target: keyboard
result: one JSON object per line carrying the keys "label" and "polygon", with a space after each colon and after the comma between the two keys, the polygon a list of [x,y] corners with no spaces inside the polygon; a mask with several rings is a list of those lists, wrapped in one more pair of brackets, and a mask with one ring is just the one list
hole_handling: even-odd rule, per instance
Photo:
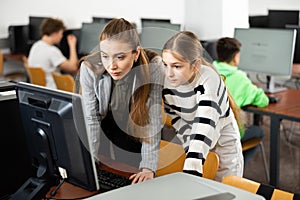
{"label": "keyboard", "polygon": [[107,171],[99,169],[98,168],[97,174],[98,172],[98,180],[101,192],[104,192],[119,188],[125,186],[129,185],[131,184],[131,180],[123,176]]}

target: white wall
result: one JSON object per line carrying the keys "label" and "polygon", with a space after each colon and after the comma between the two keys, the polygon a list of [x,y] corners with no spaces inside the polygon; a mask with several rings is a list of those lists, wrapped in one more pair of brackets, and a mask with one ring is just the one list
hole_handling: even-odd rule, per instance
{"label": "white wall", "polygon": [[241,28],[246,28],[249,26],[248,21],[248,0],[211,0],[207,1],[191,0],[185,0],[185,19],[184,21],[186,29],[192,31],[197,35],[200,40],[208,40],[215,39],[226,36],[233,37],[234,32],[234,28],[238,27]]}
{"label": "white wall", "polygon": [[[82,21],[91,21],[91,16],[100,16],[123,17],[131,21],[135,22],[139,25],[141,17],[166,18],[170,18],[175,23],[184,23],[184,6],[185,0],[134,0],[52,0],[48,1],[42,0],[0,0],[0,38],[4,38],[8,36],[8,26],[13,25],[28,24],[28,19],[29,15],[58,17],[63,19],[68,28],[80,28]],[[249,15],[260,14],[266,14],[268,8],[277,9],[300,9],[300,0],[249,0]],[[236,13],[238,18],[239,10],[237,6],[232,8],[232,13]],[[214,6],[207,8],[203,8],[208,12],[214,8]],[[199,8],[198,13],[202,12],[203,10]],[[202,2],[206,0],[198,0]]]}
{"label": "white wall", "polygon": [[52,0],[48,1],[42,0],[0,0],[0,38],[7,37],[8,35],[8,26],[13,25],[28,24],[28,19],[29,15],[38,16],[47,16],[62,18],[68,28],[80,28],[82,22],[88,22],[92,20],[92,16],[123,17],[128,20],[137,23],[139,26],[141,17],[150,18],[166,18],[170,19],[175,23],[183,23],[183,12],[184,0],[153,0],[149,1],[139,0]]}
{"label": "white wall", "polygon": [[267,15],[268,11],[268,9],[274,9],[293,10],[300,10],[300,1],[298,0],[249,0],[249,15]]}

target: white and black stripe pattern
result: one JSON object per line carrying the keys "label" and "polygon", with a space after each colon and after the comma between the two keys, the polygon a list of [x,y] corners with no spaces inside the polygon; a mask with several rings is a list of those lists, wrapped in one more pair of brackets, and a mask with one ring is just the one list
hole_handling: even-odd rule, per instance
{"label": "white and black stripe pattern", "polygon": [[230,110],[226,87],[220,76],[211,68],[206,66],[201,66],[199,72],[192,83],[174,88],[174,87],[168,85],[167,80],[163,92],[163,98],[167,115],[172,116],[172,125],[177,131],[177,136],[182,142],[187,154],[184,169],[185,172],[197,175],[202,176],[202,166],[210,149],[215,145],[220,135],[219,131],[225,123],[230,114]]}

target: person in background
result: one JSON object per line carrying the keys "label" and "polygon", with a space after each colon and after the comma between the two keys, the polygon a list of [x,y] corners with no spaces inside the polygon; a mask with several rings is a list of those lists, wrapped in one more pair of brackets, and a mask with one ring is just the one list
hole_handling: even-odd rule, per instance
{"label": "person in background", "polygon": [[163,67],[160,56],[156,53],[150,50],[142,49],[137,31],[131,23],[122,18],[118,19],[117,18],[110,21],[101,32],[99,46],[100,52],[95,52],[85,57],[81,63],[80,72],[80,86],[87,115],[88,126],[90,134],[89,138],[92,142],[92,154],[100,162],[99,154],[129,165],[139,168],[141,172],[131,175],[132,183],[141,182],[154,178],[158,163],[158,154],[160,143],[162,124],[161,104],[162,100],[161,96],[163,84]]}
{"label": "person in background", "polygon": [[[217,53],[218,59],[213,62],[213,64],[216,68],[219,73],[225,77],[225,83],[232,96],[236,103],[240,108],[247,105],[253,105],[259,107],[266,107],[269,103],[269,99],[262,89],[253,84],[251,80],[247,77],[246,73],[238,69],[240,59],[240,55],[241,43],[237,39],[228,37],[223,37],[218,40],[216,46]],[[244,142],[252,138],[258,138],[262,139],[264,136],[263,130],[260,127],[252,125],[253,126],[246,127],[245,131],[241,131],[241,142]],[[243,152],[245,164],[246,164],[256,151],[258,147],[256,147]]]}
{"label": "person in background", "polygon": [[58,72],[62,71],[67,72],[72,74],[76,74],[78,69],[78,59],[77,55],[76,48],[77,39],[75,35],[71,34],[67,36],[67,39],[70,50],[70,55],[67,59],[62,53],[59,48],[54,45],[59,44],[62,38],[65,27],[63,23],[60,19],[48,18],[42,22],[40,29],[42,37],[41,39],[34,43],[30,50],[28,58],[28,65],[31,67],[42,67],[46,74],[46,87],[56,89],[56,85],[52,77],[52,72],[56,71]]}
{"label": "person in background", "polygon": [[167,41],[163,48],[162,55],[163,62],[165,66],[165,75],[166,75],[163,92],[163,97],[166,114],[172,118],[172,125],[175,129],[178,137],[181,141],[186,153],[186,159],[184,165],[183,171],[198,176],[202,176],[203,171],[202,166],[204,163],[209,151],[213,151],[218,154],[220,161],[219,168],[216,175],[215,180],[220,181],[227,175],[232,175],[243,176],[243,158],[238,123],[240,123],[238,110],[228,92],[222,79],[212,66],[203,57],[203,48],[198,38],[194,33],[187,31],[183,31],[175,35]]}

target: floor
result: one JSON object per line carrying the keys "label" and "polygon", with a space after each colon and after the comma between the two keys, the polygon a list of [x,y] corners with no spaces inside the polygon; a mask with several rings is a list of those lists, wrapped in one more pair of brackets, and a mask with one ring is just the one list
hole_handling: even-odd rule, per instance
{"label": "floor", "polygon": [[[282,120],[281,124],[280,139],[280,167],[279,188],[283,190],[295,193],[295,192],[300,193],[300,123]],[[258,182],[267,183],[266,177],[265,176],[263,163],[260,150],[258,150],[254,156],[249,161],[245,167],[244,176],[245,177]],[[267,159],[268,164],[269,162],[269,155],[270,135],[269,126],[270,120],[268,116],[264,116],[262,122],[261,127],[264,129],[265,137],[263,141]]]}

